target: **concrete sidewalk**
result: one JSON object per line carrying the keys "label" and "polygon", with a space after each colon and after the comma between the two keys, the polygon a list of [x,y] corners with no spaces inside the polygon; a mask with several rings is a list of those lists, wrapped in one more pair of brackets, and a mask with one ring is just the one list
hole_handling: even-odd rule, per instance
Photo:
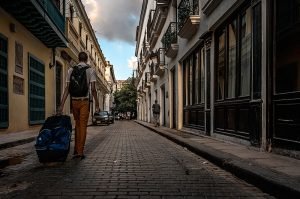
{"label": "concrete sidewalk", "polygon": [[19,145],[28,143],[34,141],[38,134],[39,130],[39,129],[40,128],[26,131],[11,133],[6,133],[0,134],[0,150],[1,150]]}
{"label": "concrete sidewalk", "polygon": [[245,146],[226,142],[206,136],[199,136],[164,127],[156,127],[152,124],[140,121],[136,121],[136,122],[169,139],[176,143],[201,156],[214,163],[224,169],[232,173],[238,177],[260,188],[264,191],[280,198],[300,198],[300,160],[271,153],[257,151]]}

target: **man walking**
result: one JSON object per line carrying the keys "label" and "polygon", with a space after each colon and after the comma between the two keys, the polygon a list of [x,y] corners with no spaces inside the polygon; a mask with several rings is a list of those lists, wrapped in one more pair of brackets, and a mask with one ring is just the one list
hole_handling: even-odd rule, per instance
{"label": "man walking", "polygon": [[157,102],[157,100],[155,100],[155,104],[152,105],[153,116],[154,118],[155,127],[158,127],[159,125],[159,120],[160,110],[160,106]]}
{"label": "man walking", "polygon": [[74,154],[73,158],[77,158],[84,159],[84,147],[86,138],[87,126],[89,115],[89,88],[91,85],[91,90],[95,102],[96,112],[99,112],[99,103],[97,98],[97,94],[95,86],[96,79],[96,75],[95,70],[91,67],[87,65],[88,57],[85,52],[80,52],[78,56],[79,64],[69,69],[66,80],[66,85],[60,105],[57,112],[58,114],[62,113],[65,102],[70,93],[71,98],[71,102],[73,114],[75,122],[75,139]]}

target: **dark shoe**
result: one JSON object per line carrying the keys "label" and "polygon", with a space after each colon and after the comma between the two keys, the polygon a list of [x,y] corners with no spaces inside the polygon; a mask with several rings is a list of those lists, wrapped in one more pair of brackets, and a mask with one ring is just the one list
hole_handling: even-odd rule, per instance
{"label": "dark shoe", "polygon": [[80,155],[76,154],[74,155],[73,155],[72,159],[76,159],[82,157]]}
{"label": "dark shoe", "polygon": [[85,155],[79,155],[79,157],[81,160],[85,159]]}

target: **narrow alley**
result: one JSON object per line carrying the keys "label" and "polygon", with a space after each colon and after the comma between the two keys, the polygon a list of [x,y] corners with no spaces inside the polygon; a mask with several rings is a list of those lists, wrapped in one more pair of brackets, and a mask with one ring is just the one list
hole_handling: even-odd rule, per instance
{"label": "narrow alley", "polygon": [[33,147],[34,142],[27,144],[28,153],[22,163],[14,166],[10,166],[4,169],[0,187],[0,198],[219,198],[273,198],[254,187],[244,182],[199,156],[147,129],[132,121],[118,121],[114,124],[109,126],[92,126],[88,128],[88,138],[86,146],[86,160],[71,160],[72,149],[67,160],[64,164],[55,164],[43,165],[39,163]]}

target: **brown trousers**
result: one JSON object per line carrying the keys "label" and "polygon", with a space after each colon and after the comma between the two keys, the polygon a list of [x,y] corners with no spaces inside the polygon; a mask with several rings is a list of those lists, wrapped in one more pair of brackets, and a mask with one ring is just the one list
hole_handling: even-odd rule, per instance
{"label": "brown trousers", "polygon": [[89,101],[87,100],[82,100],[84,101],[78,100],[72,100],[72,106],[73,114],[75,122],[75,137],[74,154],[83,155],[84,147],[86,139],[87,127],[88,120],[89,116]]}

